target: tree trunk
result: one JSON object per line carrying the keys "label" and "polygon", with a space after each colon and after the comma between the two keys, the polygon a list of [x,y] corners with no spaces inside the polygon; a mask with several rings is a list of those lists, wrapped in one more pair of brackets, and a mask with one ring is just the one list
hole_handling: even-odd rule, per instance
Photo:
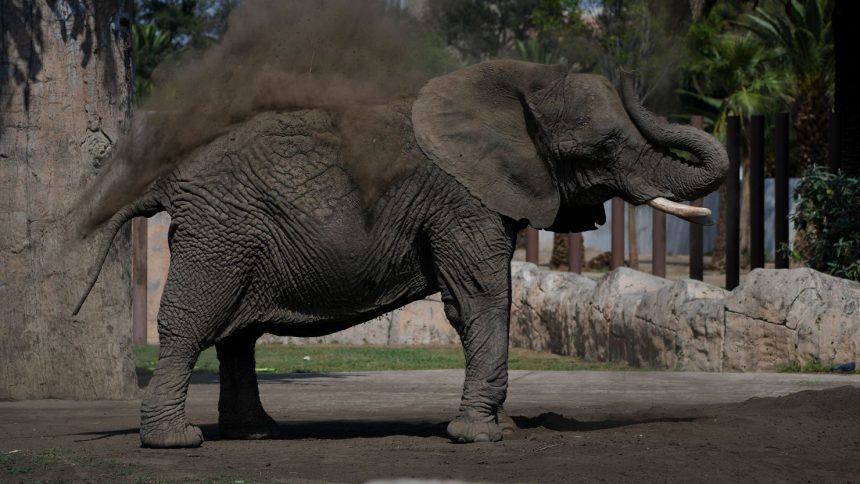
{"label": "tree trunk", "polygon": [[797,146],[799,174],[812,165],[826,166],[828,151],[828,124],[831,105],[825,93],[819,96],[806,94],[796,101],[793,120]]}
{"label": "tree trunk", "polygon": [[569,264],[568,257],[568,237],[566,233],[555,233],[553,239],[553,247],[550,262],[550,268],[554,270],[559,270],[560,268],[565,267]]}
{"label": "tree trunk", "polygon": [[131,338],[128,226],[118,235],[96,286],[77,318],[70,316],[77,298],[82,294],[89,269],[95,264],[95,248],[71,245],[63,242],[72,229],[66,216],[85,185],[92,180],[125,126],[130,107],[131,79],[129,25],[130,2],[87,0],[73,2],[40,0],[3,0],[0,4],[0,210],[0,343],[0,399],[59,398],[94,399],[131,397],[137,394]]}

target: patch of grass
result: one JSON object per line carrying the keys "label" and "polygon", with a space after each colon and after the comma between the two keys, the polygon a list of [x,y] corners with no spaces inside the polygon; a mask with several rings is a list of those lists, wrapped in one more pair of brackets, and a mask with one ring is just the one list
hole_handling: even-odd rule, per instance
{"label": "patch of grass", "polygon": [[[826,365],[816,361],[803,364],[797,361],[792,361],[778,368],[778,372],[783,373],[830,373],[834,371],[832,365]],[[853,373],[860,373],[860,371],[855,370]]]}
{"label": "patch of grass", "polygon": [[[295,345],[263,344],[256,347],[256,365],[258,373],[313,373],[366,371],[449,369],[462,369],[465,363],[461,346],[395,346]],[[576,358],[520,349],[511,349],[509,367],[513,370],[590,370],[625,369],[627,365],[615,363],[594,363],[584,362]],[[158,353],[158,345],[145,345],[134,348],[138,371],[150,374],[154,369]],[[193,371],[198,373],[218,373],[218,361],[213,347],[201,353]]]}

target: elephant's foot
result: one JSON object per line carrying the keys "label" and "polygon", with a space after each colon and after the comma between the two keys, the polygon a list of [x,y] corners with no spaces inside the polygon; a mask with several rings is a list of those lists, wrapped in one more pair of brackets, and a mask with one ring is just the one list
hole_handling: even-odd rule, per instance
{"label": "elephant's foot", "polygon": [[462,411],[455,419],[450,422],[447,428],[447,432],[452,441],[456,443],[487,442],[493,442],[502,440],[503,436],[503,429],[497,420],[496,414],[485,415],[470,411]]}
{"label": "elephant's foot", "polygon": [[273,439],[280,436],[280,427],[272,418],[263,411],[251,419],[233,420],[219,419],[219,426],[221,438],[231,440],[252,440]]}
{"label": "elephant's foot", "polygon": [[199,447],[204,440],[202,432],[199,428],[186,422],[185,424],[172,427],[152,427],[142,426],[140,433],[141,445],[146,448],[190,448]]}
{"label": "elephant's foot", "polygon": [[504,435],[510,435],[514,433],[517,428],[514,422],[504,409],[500,407],[498,411],[496,416],[496,420]]}

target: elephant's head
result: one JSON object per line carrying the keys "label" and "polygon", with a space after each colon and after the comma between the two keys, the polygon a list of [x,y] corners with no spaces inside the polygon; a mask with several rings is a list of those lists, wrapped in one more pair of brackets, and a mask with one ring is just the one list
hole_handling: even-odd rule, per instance
{"label": "elephant's head", "polygon": [[[729,160],[717,139],[692,127],[661,122],[643,108],[636,97],[629,76],[624,80],[621,99],[605,77],[585,74],[567,74],[562,67],[507,60],[484,62],[432,80],[424,87],[414,105],[412,115],[416,138],[423,151],[488,207],[514,219],[526,219],[535,227],[561,231],[586,231],[605,221],[602,202],[616,195],[633,204],[645,204],[695,222],[707,221],[708,210],[675,203],[700,197],[717,189],[726,175]],[[675,155],[670,149],[683,150],[695,155],[691,161]]]}

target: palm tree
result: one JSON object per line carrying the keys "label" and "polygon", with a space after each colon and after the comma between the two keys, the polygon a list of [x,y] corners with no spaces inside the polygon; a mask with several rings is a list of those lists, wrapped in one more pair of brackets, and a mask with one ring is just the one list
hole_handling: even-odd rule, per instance
{"label": "palm tree", "polygon": [[[696,114],[704,115],[706,128],[722,139],[725,135],[726,118],[731,115],[739,116],[743,126],[752,114],[773,114],[786,102],[786,86],[782,74],[773,68],[780,54],[768,48],[752,33],[731,30],[732,24],[724,19],[721,12],[716,11],[694,24],[690,31],[690,44],[696,54],[686,67],[689,89],[682,92],[694,101]],[[721,210],[717,224],[718,235],[712,259],[713,263],[720,265],[724,257],[724,246],[725,212]],[[743,211],[741,225],[741,249],[749,247],[748,211]],[[745,175],[742,190],[742,204],[749,203],[749,177]],[[748,156],[741,156],[744,173],[748,173]],[[725,191],[721,188],[720,195],[722,200]]]}
{"label": "palm tree", "polygon": [[833,0],[791,0],[787,5],[786,11],[774,14],[760,8],[749,14],[741,25],[753,32],[766,45],[773,48],[784,63],[788,72],[789,84],[787,91],[792,107],[793,120],[801,169],[826,158],[828,113],[832,110],[835,73],[835,62],[832,24]]}
{"label": "palm tree", "polygon": [[729,32],[714,37],[713,43],[700,51],[700,56],[688,65],[687,69],[691,82],[691,89],[682,92],[697,101],[700,109],[710,127],[719,138],[724,136],[727,117],[731,115],[739,116],[743,122],[754,114],[765,114],[775,111],[782,103],[785,97],[785,83],[781,74],[770,67],[776,59],[776,54],[768,50],[755,38],[747,34]]}
{"label": "palm tree", "polygon": [[154,24],[132,24],[132,49],[135,75],[133,99],[135,105],[139,105],[141,101],[152,89],[152,76],[155,69],[172,50],[170,37],[167,33],[158,31]]}

